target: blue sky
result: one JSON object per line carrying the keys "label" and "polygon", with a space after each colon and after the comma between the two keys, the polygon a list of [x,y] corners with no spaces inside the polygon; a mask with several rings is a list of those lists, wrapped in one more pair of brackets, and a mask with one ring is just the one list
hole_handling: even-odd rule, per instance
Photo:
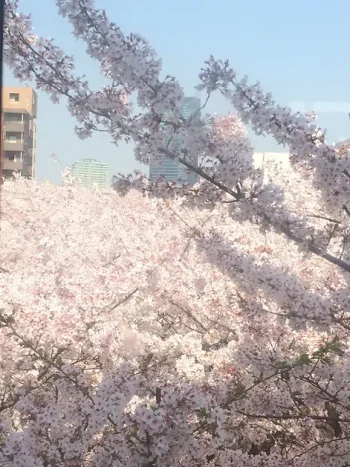
{"label": "blue sky", "polygon": [[[319,108],[319,123],[328,129],[328,139],[335,142],[350,136],[350,121],[347,114],[350,110],[350,62],[348,58],[350,47],[350,36],[349,32],[350,2],[343,0],[295,1],[264,0],[134,0],[130,2],[117,0],[96,0],[96,5],[106,10],[109,18],[115,22],[126,32],[136,32],[147,38],[163,60],[163,73],[175,75],[179,80],[187,95],[194,95],[194,87],[198,82],[198,74],[201,67],[211,53],[217,58],[228,59],[235,70],[241,75],[248,74],[250,81],[260,80],[265,90],[272,92],[278,103],[285,105],[295,102],[305,102],[308,109]],[[95,158],[110,164],[112,173],[129,173],[138,167],[133,158],[132,148],[124,144],[118,147],[112,144],[107,135],[97,135],[86,141],[78,140],[73,130],[75,122],[66,109],[63,101],[58,105],[52,104],[46,95],[39,91],[37,130],[37,156],[36,173],[38,180],[48,179],[56,183],[60,178],[60,167],[49,159],[50,153],[55,153],[65,166],[85,157]],[[98,65],[84,54],[84,44],[73,37],[68,23],[58,16],[54,0],[21,0],[21,10],[32,13],[36,34],[53,37],[65,51],[75,56],[77,73],[87,75],[93,88],[99,88],[102,83]],[[285,151],[268,138],[252,137],[257,151]],[[207,108],[209,112],[223,114],[230,111],[230,106],[217,95]],[[17,85],[10,71],[5,70],[5,85]],[[333,109],[327,110],[327,102],[333,103]],[[339,104],[343,111],[336,110]]]}

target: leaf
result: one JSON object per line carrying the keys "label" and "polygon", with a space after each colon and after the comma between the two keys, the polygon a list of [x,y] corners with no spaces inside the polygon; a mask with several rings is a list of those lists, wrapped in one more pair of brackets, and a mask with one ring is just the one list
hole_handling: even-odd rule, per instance
{"label": "leaf", "polygon": [[299,357],[299,361],[301,365],[309,365],[313,362],[312,361],[309,356],[310,355],[308,355],[304,353],[305,354],[303,354]]}
{"label": "leaf", "polygon": [[245,391],[246,388],[245,387],[242,383],[238,383],[236,387],[235,388],[235,397],[242,395]]}
{"label": "leaf", "polygon": [[276,365],[276,368],[279,369],[285,369],[289,368],[290,365],[285,361],[280,361],[282,362],[278,362]]}
{"label": "leaf", "polygon": [[203,419],[207,417],[208,415],[207,410],[204,408],[199,408],[195,410],[195,413],[199,419]]}
{"label": "leaf", "polygon": [[330,356],[325,356],[321,358],[320,357],[320,361],[325,364],[327,365],[331,365],[332,364],[332,360]]}

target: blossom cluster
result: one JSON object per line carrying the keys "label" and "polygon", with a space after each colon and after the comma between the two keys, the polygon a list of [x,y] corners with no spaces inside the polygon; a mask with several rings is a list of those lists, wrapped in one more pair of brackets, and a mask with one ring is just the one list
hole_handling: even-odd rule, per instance
{"label": "blossom cluster", "polygon": [[298,247],[274,231],[262,232],[259,225],[232,219],[230,205],[221,204],[210,210],[193,209],[184,198],[160,200],[132,189],[120,196],[115,190],[91,191],[82,188],[67,172],[62,187],[18,178],[3,185],[3,213],[0,246],[0,310],[1,369],[0,386],[0,464],[12,466],[79,465],[101,467],[107,465],[123,466],[238,465],[287,465],[304,466],[331,465],[342,466],[347,457],[350,416],[348,383],[350,377],[347,278],[338,267],[315,256],[305,257]]}

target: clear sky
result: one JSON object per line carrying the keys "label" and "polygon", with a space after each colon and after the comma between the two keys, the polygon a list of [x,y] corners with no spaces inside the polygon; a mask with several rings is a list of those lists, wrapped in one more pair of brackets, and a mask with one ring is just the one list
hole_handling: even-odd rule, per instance
{"label": "clear sky", "polygon": [[[200,68],[211,53],[217,58],[228,59],[235,70],[241,75],[247,74],[251,81],[260,80],[265,90],[272,92],[278,103],[285,105],[297,102],[304,102],[307,110],[318,110],[320,124],[328,129],[328,139],[335,142],[350,137],[350,92],[350,62],[349,58],[350,42],[349,24],[350,4],[348,0],[225,0],[134,0],[130,1],[112,0],[96,0],[97,6],[106,10],[110,19],[117,23],[125,32],[136,32],[147,38],[163,60],[164,74],[176,75],[183,87],[186,95],[194,95]],[[63,101],[58,105],[52,104],[45,94],[38,92],[37,146],[36,176],[39,180],[47,179],[58,183],[61,169],[48,158],[54,152],[65,166],[85,157],[96,158],[111,165],[111,173],[129,173],[138,166],[134,161],[131,147],[124,145],[117,147],[111,144],[107,135],[97,135],[86,141],[79,140],[75,135],[73,129],[75,122],[66,109]],[[58,16],[54,0],[21,0],[21,7],[24,12],[32,12],[36,34],[53,37],[66,52],[75,56],[77,73],[89,76],[91,87],[98,89],[101,84],[98,65],[84,54],[84,44],[73,37],[68,23]],[[257,151],[285,151],[268,138],[253,138]],[[219,97],[215,97],[207,108],[210,113],[226,114],[231,108]],[[17,85],[9,70],[5,70],[5,85]]]}

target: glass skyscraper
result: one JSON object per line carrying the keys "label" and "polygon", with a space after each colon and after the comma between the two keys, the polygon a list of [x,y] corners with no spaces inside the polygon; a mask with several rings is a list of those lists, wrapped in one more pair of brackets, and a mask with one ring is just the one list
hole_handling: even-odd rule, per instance
{"label": "glass skyscraper", "polygon": [[201,105],[200,98],[194,97],[185,97],[184,100],[183,106],[182,115],[185,119],[189,119],[191,117],[197,112],[199,111]]}
{"label": "glass skyscraper", "polygon": [[[176,182],[179,184],[187,184],[194,185],[198,180],[197,174],[191,172],[179,162],[165,157],[160,158],[159,156],[152,160],[151,157],[150,163],[149,178],[152,180],[156,180],[163,176],[167,182]],[[184,100],[182,112],[182,116],[186,119],[188,119],[194,115],[199,111],[201,104],[200,99],[196,97],[185,97]],[[177,145],[181,145],[181,138],[175,136],[173,144]]]}

